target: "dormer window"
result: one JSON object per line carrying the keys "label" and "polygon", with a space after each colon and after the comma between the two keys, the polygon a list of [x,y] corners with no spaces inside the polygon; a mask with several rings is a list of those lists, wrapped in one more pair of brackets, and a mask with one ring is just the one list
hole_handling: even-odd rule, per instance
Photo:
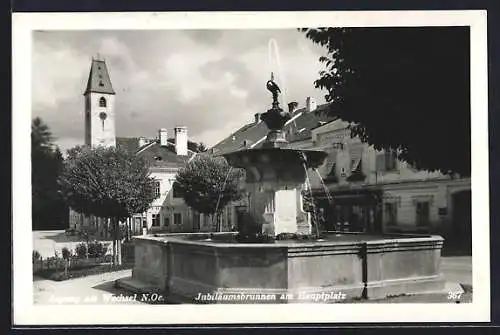
{"label": "dormer window", "polygon": [[161,193],[161,191],[160,186],[161,186],[159,181],[155,181],[154,186],[154,195],[157,197],[159,197]]}
{"label": "dormer window", "polygon": [[105,98],[103,97],[101,97],[99,101],[99,107],[105,107],[107,106],[107,102]]}
{"label": "dormer window", "polygon": [[101,87],[105,86],[104,85],[102,81],[99,81],[99,86]]}

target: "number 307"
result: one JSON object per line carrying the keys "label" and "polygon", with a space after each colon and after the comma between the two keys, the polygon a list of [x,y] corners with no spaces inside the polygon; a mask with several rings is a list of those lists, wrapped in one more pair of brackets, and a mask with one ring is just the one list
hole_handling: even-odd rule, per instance
{"label": "number 307", "polygon": [[449,292],[447,297],[449,300],[460,299],[462,295],[462,292]]}

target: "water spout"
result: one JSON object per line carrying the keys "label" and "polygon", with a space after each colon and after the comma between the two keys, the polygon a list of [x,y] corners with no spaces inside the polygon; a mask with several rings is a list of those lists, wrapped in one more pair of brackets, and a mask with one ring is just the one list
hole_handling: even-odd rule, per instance
{"label": "water spout", "polygon": [[[271,70],[270,72],[277,72],[273,71],[274,65],[276,65],[277,69],[279,86],[280,86],[282,90],[281,99],[282,106],[288,106],[287,102],[286,85],[285,75],[283,71],[277,42],[274,38],[270,38],[268,46],[269,66]],[[273,60],[275,60],[276,64],[274,64]],[[272,54],[274,50],[274,55]]]}
{"label": "water spout", "polygon": [[[322,185],[324,189],[326,195],[328,199],[328,201],[330,205],[333,204],[333,200],[327,186],[326,185],[323,178],[322,177],[318,170],[316,168],[312,170],[314,170],[319,178]],[[335,229],[337,232],[338,228],[337,225],[335,223]],[[336,234],[336,236],[341,236],[341,234]]]}
{"label": "water spout", "polygon": [[[313,210],[313,215],[314,213],[316,224],[315,222],[316,230],[316,237],[318,241],[322,241],[322,239],[320,239],[319,224],[319,220],[317,211],[316,207],[314,203],[314,197],[313,199],[312,189],[307,169],[306,161],[303,161],[302,165],[303,165],[305,173],[306,179],[306,184],[309,191],[309,194],[311,199],[311,203]],[[303,153],[301,154],[305,156]]]}
{"label": "water spout", "polygon": [[328,188],[325,183],[324,180],[321,175],[317,169],[317,168],[312,169],[314,170],[319,178],[322,185],[324,189],[326,195],[328,199],[329,204],[333,203],[332,202],[332,198],[329,192]]}

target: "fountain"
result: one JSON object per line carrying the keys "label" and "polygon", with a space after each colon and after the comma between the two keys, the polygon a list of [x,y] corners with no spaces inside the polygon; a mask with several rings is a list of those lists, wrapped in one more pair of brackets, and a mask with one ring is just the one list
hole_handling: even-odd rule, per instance
{"label": "fountain", "polygon": [[329,302],[362,298],[375,299],[393,295],[444,290],[444,283],[439,273],[440,254],[443,240],[440,236],[412,235],[373,235],[362,233],[335,232],[319,236],[319,231],[312,233],[311,214],[303,210],[303,192],[307,186],[309,169],[314,170],[322,164],[327,155],[324,151],[290,149],[282,129],[291,116],[279,106],[278,97],[280,90],[272,76],[266,86],[273,96],[272,107],[260,117],[269,130],[262,148],[238,150],[224,155],[230,166],[246,169],[246,187],[249,194],[249,209],[248,218],[239,233],[216,233],[166,234],[159,236],[140,236],[135,238],[135,263],[132,277],[118,282],[122,287],[139,292],[161,291],[172,302],[197,303],[260,303]]}
{"label": "fountain", "polygon": [[308,179],[307,169],[315,168],[322,164],[327,155],[327,152],[312,150],[297,150],[288,148],[286,138],[282,129],[284,125],[290,118],[290,114],[279,107],[278,97],[280,90],[278,86],[273,80],[273,74],[267,83],[267,87],[271,92],[273,96],[272,108],[261,115],[261,119],[266,125],[269,130],[266,139],[261,148],[236,151],[224,155],[229,165],[246,170],[246,188],[250,195],[249,214],[257,228],[262,234],[276,236],[283,233],[294,234],[311,234],[311,215],[303,210],[302,192]]}

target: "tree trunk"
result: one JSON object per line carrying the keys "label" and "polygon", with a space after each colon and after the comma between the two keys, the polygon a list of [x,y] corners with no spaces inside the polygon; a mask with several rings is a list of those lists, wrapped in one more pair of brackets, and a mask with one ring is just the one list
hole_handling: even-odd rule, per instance
{"label": "tree trunk", "polygon": [[113,257],[114,261],[114,265],[120,265],[122,264],[121,255],[121,240],[119,222],[117,218],[113,218],[114,237],[113,241],[114,251],[114,255]]}
{"label": "tree trunk", "polygon": [[131,235],[131,220],[132,219],[128,218],[126,220],[126,240],[127,242],[130,241]]}
{"label": "tree trunk", "polygon": [[116,264],[117,257],[116,248],[116,233],[115,224],[115,220],[114,218],[110,220],[112,220],[113,233],[112,246],[113,244],[112,255],[112,265],[115,266]]}

